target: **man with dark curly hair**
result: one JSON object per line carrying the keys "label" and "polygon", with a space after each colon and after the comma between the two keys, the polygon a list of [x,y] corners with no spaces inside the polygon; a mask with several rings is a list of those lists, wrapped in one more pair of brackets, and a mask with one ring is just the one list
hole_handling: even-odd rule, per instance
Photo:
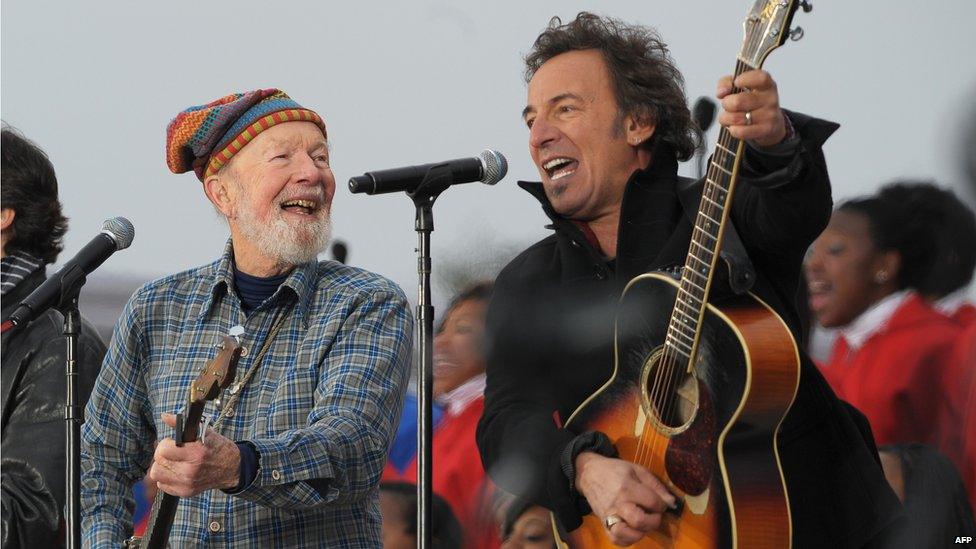
{"label": "man with dark curly hair", "polygon": [[[64,413],[66,344],[62,332],[63,319],[57,311],[49,310],[27,325],[5,332],[2,337],[2,528],[1,547],[56,547],[62,544],[61,526],[65,495],[65,436]],[[42,150],[11,128],[3,126],[0,147],[2,154],[0,226],[2,238],[0,249],[0,284],[2,288],[2,318],[5,322],[17,305],[46,279],[45,266],[55,261],[62,248],[62,238],[67,229],[67,219],[62,215],[55,173],[51,162]],[[79,341],[79,397],[83,403],[87,400],[106,349],[92,326],[83,321]]]}
{"label": "man with dark curly hair", "polygon": [[[685,262],[703,184],[677,176],[678,161],[689,159],[700,142],[683,93],[683,79],[654,30],[582,12],[567,24],[554,17],[526,57],[527,104],[522,114],[529,132],[529,151],[542,183],[523,182],[519,185],[539,200],[555,232],[518,255],[498,276],[488,315],[489,349],[485,410],[477,432],[484,465],[500,487],[551,509],[565,530],[575,530],[590,511],[598,518],[612,543],[629,546],[659,528],[666,513],[696,512],[691,501],[681,505],[674,489],[642,466],[620,459],[606,434],[563,428],[562,423],[614,375],[614,312],[623,287],[636,276],[653,270],[679,274]],[[766,71],[750,70],[719,79],[717,96],[724,108],[718,120],[733,137],[746,142],[739,164],[739,178],[710,299],[751,291],[783,318],[798,341],[800,322],[795,305],[804,251],[830,218],[830,187],[821,147],[838,125],[781,109],[776,83]],[[802,372],[794,404],[779,430],[778,449],[789,495],[794,546],[861,547],[874,541],[897,513],[898,503],[882,475],[870,429],[861,415],[837,399],[802,350]]]}

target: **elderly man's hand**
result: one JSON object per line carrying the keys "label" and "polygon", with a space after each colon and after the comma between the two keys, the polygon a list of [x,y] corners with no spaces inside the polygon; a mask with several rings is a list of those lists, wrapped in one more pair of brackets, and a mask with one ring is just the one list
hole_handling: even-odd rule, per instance
{"label": "elderly man's hand", "polygon": [[[154,461],[148,476],[158,483],[158,488],[171,495],[182,497],[190,497],[210,489],[225,489],[234,488],[239,483],[240,463],[240,450],[234,442],[212,431],[208,431],[205,438],[205,444],[198,441],[184,444],[181,448],[177,446],[172,438],[166,438],[158,444],[154,454]],[[163,421],[170,427],[175,427],[176,416],[172,414],[162,414]]]}
{"label": "elderly man's hand", "polygon": [[779,105],[779,98],[776,84],[768,72],[760,70],[751,70],[741,74],[735,79],[734,86],[744,91],[732,94],[733,86],[732,76],[726,76],[720,79],[718,84],[717,97],[721,102],[723,110],[718,119],[719,123],[727,128],[734,137],[747,140],[760,147],[769,147],[780,143],[786,136],[787,132],[785,116]]}
{"label": "elderly man's hand", "polygon": [[[576,488],[585,496],[595,515],[603,521],[611,541],[618,546],[628,546],[637,542],[647,533],[659,527],[665,510],[675,505],[676,499],[657,478],[646,468],[620,459],[610,458],[591,452],[583,452],[576,457]],[[611,515],[614,523],[607,527],[607,519]]]}

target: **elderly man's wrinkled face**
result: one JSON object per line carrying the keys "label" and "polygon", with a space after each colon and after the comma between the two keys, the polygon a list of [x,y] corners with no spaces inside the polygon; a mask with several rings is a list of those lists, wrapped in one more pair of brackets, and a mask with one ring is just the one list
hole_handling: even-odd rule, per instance
{"label": "elderly man's wrinkled face", "polygon": [[329,163],[329,153],[325,136],[315,124],[310,122],[289,122],[274,126],[259,134],[235,156],[225,169],[226,175],[236,183],[231,202],[229,220],[231,227],[263,256],[284,264],[295,265],[314,260],[328,243],[330,232],[330,209],[335,190],[335,179]]}

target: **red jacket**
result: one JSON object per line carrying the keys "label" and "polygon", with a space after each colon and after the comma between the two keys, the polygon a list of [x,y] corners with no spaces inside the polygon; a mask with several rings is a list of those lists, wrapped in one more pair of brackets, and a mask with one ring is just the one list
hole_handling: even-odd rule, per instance
{"label": "red jacket", "polygon": [[[493,486],[485,474],[476,444],[475,431],[484,407],[484,396],[472,402],[455,416],[447,412],[434,431],[432,443],[432,490],[448,502],[462,526],[466,548],[487,549],[497,548],[500,544],[490,510],[490,502]],[[399,480],[416,483],[416,456],[402,473],[398,473],[388,462],[383,474],[383,481]]]}
{"label": "red jacket", "polygon": [[921,442],[936,446],[960,466],[962,462],[962,420],[966,397],[962,370],[953,363],[953,351],[961,330],[958,324],[931,308],[918,295],[912,295],[898,308],[879,331],[869,337],[859,349],[850,353],[844,340],[838,340],[829,361],[821,366],[822,372],[838,396],[858,408],[869,420],[878,445],[906,442]]}
{"label": "red jacket", "polygon": [[957,309],[950,317],[965,329],[966,328],[976,323],[976,305],[970,303],[966,303]]}
{"label": "red jacket", "polygon": [[964,419],[961,425],[962,439],[962,454],[961,473],[963,480],[966,485],[970,503],[976,509],[976,322],[972,322],[962,333],[956,346],[954,357],[955,362],[965,375],[965,380],[963,384],[966,394],[966,399],[964,411]]}

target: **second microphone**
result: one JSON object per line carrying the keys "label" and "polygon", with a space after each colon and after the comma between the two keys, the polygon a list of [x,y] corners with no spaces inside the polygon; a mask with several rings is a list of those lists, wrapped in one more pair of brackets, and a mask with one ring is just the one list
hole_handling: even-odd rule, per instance
{"label": "second microphone", "polygon": [[436,166],[445,165],[451,170],[454,184],[479,181],[492,186],[507,174],[507,161],[503,155],[497,151],[486,149],[477,157],[456,159],[435,163],[367,172],[363,175],[354,177],[349,180],[349,190],[353,193],[380,194],[401,191],[412,192],[420,185],[429,170]]}

